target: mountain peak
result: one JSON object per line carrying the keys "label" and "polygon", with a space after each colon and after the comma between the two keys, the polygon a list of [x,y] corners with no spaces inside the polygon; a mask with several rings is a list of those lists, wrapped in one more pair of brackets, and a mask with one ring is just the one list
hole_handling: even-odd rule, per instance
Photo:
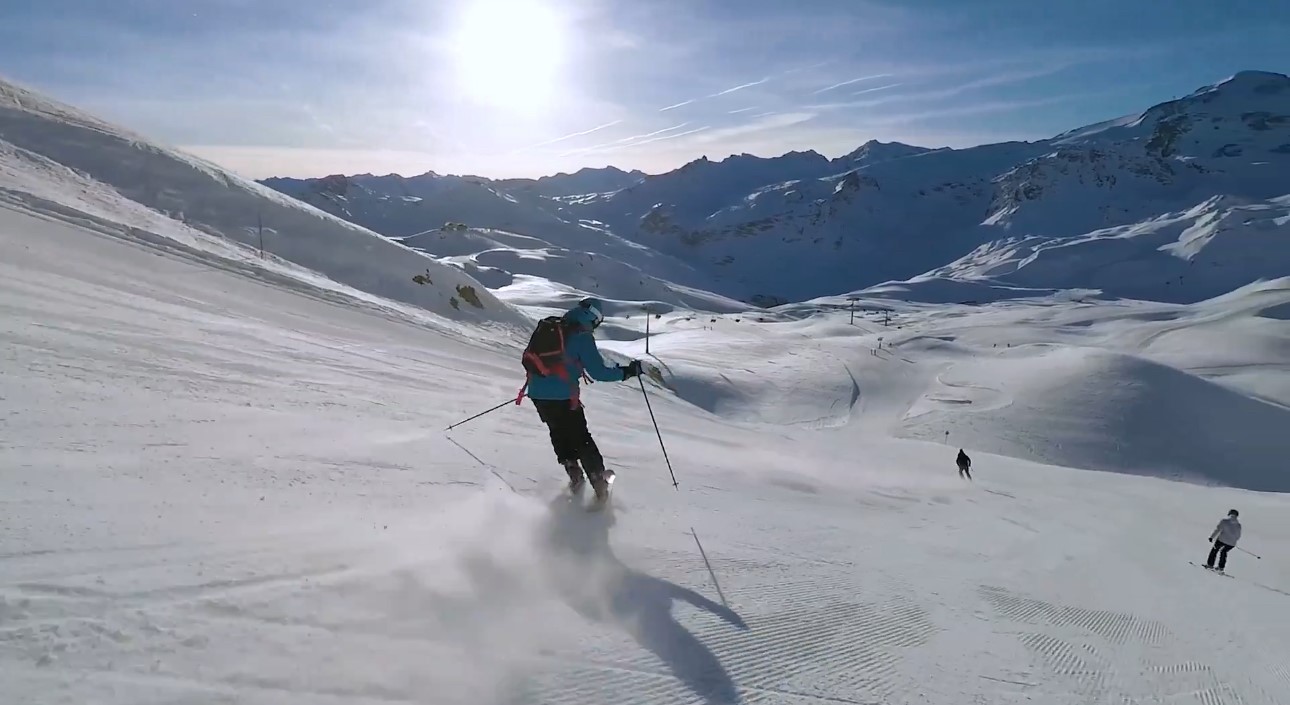
{"label": "mountain peak", "polygon": [[852,152],[836,159],[832,163],[844,166],[849,169],[867,166],[871,164],[903,158],[933,151],[932,149],[896,142],[883,142],[871,139]]}
{"label": "mountain peak", "polygon": [[536,180],[540,183],[574,177],[612,176],[615,177],[637,177],[645,175],[637,169],[629,172],[612,165],[608,165],[604,167],[583,167],[571,173],[563,172],[540,177]]}
{"label": "mountain peak", "polygon": [[1197,98],[1219,93],[1224,93],[1267,95],[1290,90],[1290,76],[1274,72],[1254,70],[1246,70],[1238,72],[1223,80],[1201,88],[1190,94],[1187,98]]}
{"label": "mountain peak", "polygon": [[638,170],[627,171],[611,165],[603,167],[583,167],[572,173],[563,172],[538,178],[534,183],[539,193],[548,196],[576,195],[611,192],[627,187],[645,177],[645,173]]}
{"label": "mountain peak", "polygon": [[1161,157],[1218,158],[1248,158],[1254,154],[1276,158],[1290,150],[1290,135],[1285,134],[1290,124],[1290,76],[1273,72],[1249,70],[1239,72],[1219,82],[1205,86],[1187,95],[1157,104],[1140,113],[1084,127],[1056,136],[1050,143],[1057,145],[1106,146],[1138,141],[1150,153]]}
{"label": "mountain peak", "polygon": [[[715,164],[768,163],[795,161],[827,162],[827,158],[814,150],[799,151],[795,150],[773,157],[763,157],[749,153],[733,154]],[[696,161],[710,163],[706,156]]]}
{"label": "mountain peak", "polygon": [[1246,70],[1238,72],[1219,84],[1235,82],[1237,83],[1248,82],[1256,82],[1271,81],[1290,82],[1290,75],[1270,71],[1252,70]]}

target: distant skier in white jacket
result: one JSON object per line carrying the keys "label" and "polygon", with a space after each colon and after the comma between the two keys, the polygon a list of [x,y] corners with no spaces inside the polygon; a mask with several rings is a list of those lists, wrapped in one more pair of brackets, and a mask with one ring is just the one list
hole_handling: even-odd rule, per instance
{"label": "distant skier in white jacket", "polygon": [[1225,518],[1219,522],[1209,538],[1213,545],[1208,557],[1206,568],[1215,569],[1215,561],[1217,557],[1217,570],[1221,572],[1225,569],[1228,552],[1235,547],[1241,536],[1242,528],[1238,518],[1239,513],[1236,509],[1232,509]]}

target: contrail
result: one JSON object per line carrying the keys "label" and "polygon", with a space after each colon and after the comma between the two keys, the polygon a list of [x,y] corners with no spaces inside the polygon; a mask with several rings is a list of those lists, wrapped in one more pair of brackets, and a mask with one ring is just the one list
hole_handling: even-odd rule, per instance
{"label": "contrail", "polygon": [[891,77],[893,74],[879,74],[856,78],[838,83],[816,91],[812,94],[815,95],[849,85],[878,78]]}
{"label": "contrail", "polygon": [[560,154],[561,157],[570,156],[576,154],[601,150],[605,148],[628,144],[638,140],[642,140],[684,128],[692,123],[686,122],[649,133],[639,135],[635,135],[623,138],[606,143],[576,149]]}
{"label": "contrail", "polygon": [[747,88],[763,84],[769,81],[770,77],[767,77],[756,81],[736,86],[708,96],[709,97],[717,97],[725,95]]}
{"label": "contrail", "polygon": [[659,112],[663,112],[672,110],[681,107],[694,103],[697,99],[691,99],[678,103],[659,109]]}
{"label": "contrail", "polygon": [[[706,96],[704,98],[713,98],[733,93],[747,88],[752,87],[766,83],[772,79],[769,76],[759,80],[743,84]],[[684,101],[659,109],[659,112],[665,112],[688,105],[696,102],[701,99],[697,98]]]}
{"label": "contrail", "polygon": [[876,87],[862,90],[853,93],[852,95],[860,95],[873,92],[880,91],[904,85],[904,83],[895,83]]}
{"label": "contrail", "polygon": [[563,136],[516,150],[517,151],[523,151],[553,144],[577,137],[586,135],[615,126],[624,122],[620,119],[607,123],[582,131]]}
{"label": "contrail", "polygon": [[662,135],[639,141],[628,144],[613,146],[607,149],[597,150],[597,153],[612,153],[624,150],[633,149],[647,144],[680,138],[708,130],[711,126],[704,126],[678,133]]}

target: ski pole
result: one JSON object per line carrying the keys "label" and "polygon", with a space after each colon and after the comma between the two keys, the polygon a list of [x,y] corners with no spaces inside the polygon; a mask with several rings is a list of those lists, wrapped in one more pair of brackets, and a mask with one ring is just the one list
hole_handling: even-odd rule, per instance
{"label": "ski pole", "polygon": [[476,461],[482,467],[486,469],[505,485],[509,489],[514,493],[518,494],[518,492],[512,484],[502,476],[496,467],[484,461],[480,457],[450,436],[447,440],[455,445]]}
{"label": "ski pole", "polygon": [[662,449],[663,455],[673,482],[674,488],[679,491],[679,484],[677,481],[669,458],[655,417],[652,411],[652,407],[649,401],[649,397],[644,384],[643,377],[637,376],[643,396]]}
{"label": "ski pole", "polygon": [[1261,560],[1261,556],[1260,556],[1242,548],[1241,549],[1238,545],[1237,550],[1243,551],[1243,552],[1255,557],[1257,559]]}
{"label": "ski pole", "polygon": [[515,399],[508,399],[508,400],[497,405],[487,410],[451,425],[446,428],[445,431],[450,430],[454,428],[493,412],[509,404],[515,403]]}

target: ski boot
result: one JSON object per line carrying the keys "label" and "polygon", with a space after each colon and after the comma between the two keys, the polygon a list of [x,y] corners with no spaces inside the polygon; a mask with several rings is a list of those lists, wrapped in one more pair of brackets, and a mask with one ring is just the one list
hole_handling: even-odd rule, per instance
{"label": "ski boot", "polygon": [[613,472],[607,470],[601,473],[597,473],[589,476],[589,480],[594,491],[595,497],[592,507],[597,509],[607,503],[610,497],[610,485],[614,476]]}
{"label": "ski boot", "polygon": [[562,463],[569,477],[569,490],[571,494],[577,495],[582,491],[585,486],[586,482],[582,468],[577,460],[572,460]]}

